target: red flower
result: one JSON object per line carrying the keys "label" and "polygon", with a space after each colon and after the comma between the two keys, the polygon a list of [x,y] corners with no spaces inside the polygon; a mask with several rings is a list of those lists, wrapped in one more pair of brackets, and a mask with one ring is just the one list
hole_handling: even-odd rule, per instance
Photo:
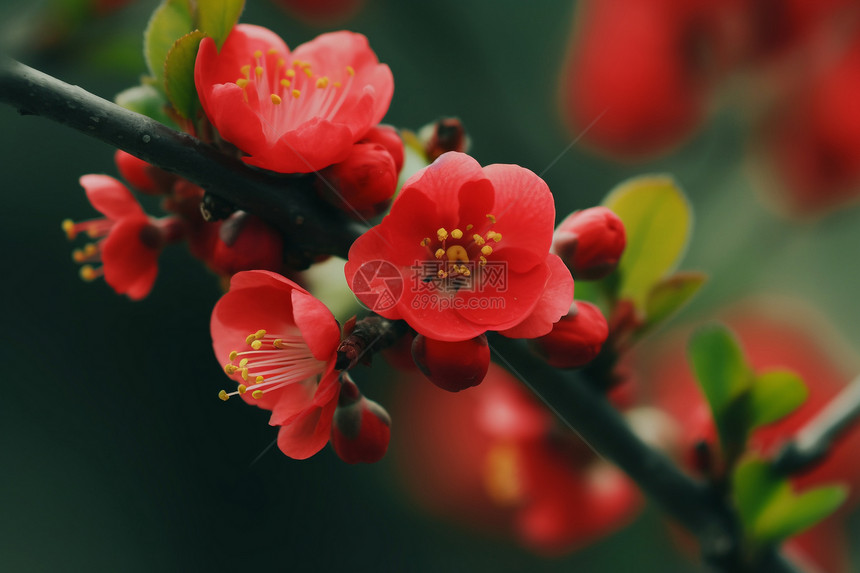
{"label": "red flower", "polygon": [[408,180],[382,223],[368,231],[352,245],[345,269],[346,278],[359,298],[370,305],[379,300],[379,293],[365,291],[355,285],[364,264],[384,262],[405,286],[399,298],[373,309],[388,319],[405,319],[418,333],[437,340],[454,342],[471,339],[491,329],[513,337],[535,337],[548,333],[559,318],[567,313],[573,298],[573,280],[560,258],[549,253],[555,213],[553,198],[545,183],[531,171],[514,165],[493,165],[483,168],[470,156],[450,151]]}
{"label": "red flower", "polygon": [[626,245],[626,233],[623,223],[619,217],[606,207],[599,206],[575,212],[564,219],[554,232],[552,251],[560,256],[578,279],[597,280],[605,277],[615,270]]}
{"label": "red flower", "polygon": [[398,434],[407,446],[399,449],[397,458],[404,476],[404,482],[429,510],[464,522],[472,529],[500,532],[514,537],[537,552],[556,554],[587,544],[620,528],[633,518],[641,505],[641,498],[634,484],[617,469],[600,459],[579,439],[556,426],[552,415],[529,394],[502,368],[492,363],[482,385],[457,396],[411,380],[398,385]]}
{"label": "red flower", "polygon": [[334,367],[340,330],[332,314],[322,303],[296,284],[280,275],[266,271],[246,271],[233,275],[229,292],[222,297],[214,308],[211,321],[211,331],[215,353],[220,360],[227,360],[225,372],[239,384],[236,392],[221,391],[220,397],[225,400],[230,396],[238,394],[247,402],[272,411],[269,424],[279,426],[278,446],[287,456],[303,460],[317,453],[328,442],[340,387]]}
{"label": "red flower", "polygon": [[[147,216],[130,191],[119,181],[109,176],[92,174],[81,176],[80,181],[90,202],[105,217],[76,223],[70,220],[63,221],[63,228],[70,240],[84,232],[97,241],[73,252],[75,262],[86,263],[81,269],[81,277],[88,281],[103,276],[106,282],[119,294],[125,294],[133,300],[144,298],[151,290],[157,275],[157,260],[162,248],[177,232],[173,219],[154,220]],[[95,268],[89,263],[101,262],[103,266]]]}
{"label": "red flower", "polygon": [[363,35],[344,31],[324,34],[291,52],[281,38],[265,28],[245,24],[236,26],[218,53],[214,40],[206,37],[201,43],[195,66],[195,83],[204,111],[222,137],[251,156],[243,158],[248,164],[283,173],[311,172],[346,159],[354,143],[382,119],[388,108],[393,92],[393,79],[388,65],[380,64]]}

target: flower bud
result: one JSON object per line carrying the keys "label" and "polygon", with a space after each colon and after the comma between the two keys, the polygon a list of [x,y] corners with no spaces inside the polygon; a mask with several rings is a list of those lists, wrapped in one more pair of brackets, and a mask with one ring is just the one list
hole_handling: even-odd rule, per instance
{"label": "flower bud", "polygon": [[606,207],[595,207],[571,213],[557,228],[553,237],[552,252],[558,255],[570,269],[576,280],[598,280],[608,275],[615,270],[626,245],[626,236],[624,226],[619,217]]}
{"label": "flower bud", "polygon": [[486,336],[482,334],[472,339],[454,342],[439,341],[418,334],[413,341],[412,356],[417,366],[428,379],[442,389],[455,392],[477,385],[482,381],[488,370],[490,359],[490,352]]}
{"label": "flower bud", "polygon": [[373,143],[381,145],[387,149],[395,163],[396,172],[399,174],[402,169],[404,161],[404,146],[401,137],[396,129],[389,125],[380,124],[371,128],[360,141],[359,143]]}
{"label": "flower bud", "polygon": [[237,211],[221,224],[209,262],[213,270],[224,275],[231,275],[241,271],[254,269],[276,271],[281,269],[283,262],[283,241],[279,233],[257,217],[241,211]]}
{"label": "flower bud", "polygon": [[552,366],[559,368],[575,368],[583,366],[593,360],[599,353],[608,336],[608,325],[601,311],[591,303],[580,301],[575,301],[569,313],[553,326],[552,331],[548,334],[530,341],[534,351],[541,356]]}
{"label": "flower bud", "polygon": [[468,152],[471,142],[462,123],[458,118],[451,117],[441,119],[431,124],[426,125],[418,132],[418,137],[424,145],[428,161],[432,162],[444,153],[451,151]]}
{"label": "flower bud", "polygon": [[169,189],[176,177],[122,150],[117,150],[114,155],[114,160],[121,177],[135,189],[145,194],[154,195],[162,194]]}
{"label": "flower bud", "polygon": [[354,382],[344,373],[340,397],[334,414],[331,435],[331,443],[337,455],[344,461],[351,464],[360,463],[374,463],[380,460],[386,453],[390,438],[390,416],[379,404],[363,397]]}
{"label": "flower bud", "polygon": [[353,146],[351,153],[343,162],[332,165],[323,170],[316,182],[317,189],[321,196],[330,203],[349,214],[352,218],[369,218],[379,214],[387,209],[396,190],[398,177],[395,161],[385,146],[377,143],[358,143]]}

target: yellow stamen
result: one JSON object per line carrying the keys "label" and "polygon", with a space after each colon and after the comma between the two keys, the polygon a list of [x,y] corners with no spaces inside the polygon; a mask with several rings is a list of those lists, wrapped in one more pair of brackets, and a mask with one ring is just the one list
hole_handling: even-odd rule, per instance
{"label": "yellow stamen", "polygon": [[262,346],[262,342],[260,340],[256,340],[251,343],[251,347],[255,350],[259,350]]}
{"label": "yellow stamen", "polygon": [[247,358],[242,358],[239,362],[239,368],[243,368],[247,366],[248,360]]}
{"label": "yellow stamen", "polygon": [[277,49],[273,48],[270,48],[267,52],[267,54],[271,55],[275,55],[278,53]]}
{"label": "yellow stamen", "polygon": [[229,396],[226,391],[222,389],[219,393],[218,396],[222,401],[227,401],[229,398]]}
{"label": "yellow stamen", "polygon": [[291,82],[289,80],[285,79],[281,79],[280,82],[281,85],[286,88],[291,86]]}
{"label": "yellow stamen", "polygon": [[460,274],[466,277],[469,277],[471,273],[469,269],[467,267],[463,266],[461,266],[460,269]]}
{"label": "yellow stamen", "polygon": [[250,345],[256,338],[254,333],[250,334],[246,337],[245,342],[246,344]]}
{"label": "yellow stamen", "polygon": [[443,279],[447,277],[448,275],[449,274],[445,271],[440,269],[437,273],[438,278]]}
{"label": "yellow stamen", "polygon": [[307,65],[303,67],[303,70],[307,76],[309,78],[313,76],[310,65]]}
{"label": "yellow stamen", "polygon": [[229,355],[229,359],[231,362],[235,360],[238,356],[238,352],[234,350],[235,351],[231,351]]}
{"label": "yellow stamen", "polygon": [[295,98],[299,98],[301,94],[300,90],[296,89],[293,89],[292,92],[293,97]]}
{"label": "yellow stamen", "polygon": [[271,94],[271,100],[274,105],[278,105],[281,104],[282,100],[281,100],[280,96],[276,95],[277,94]]}
{"label": "yellow stamen", "polygon": [[235,373],[238,369],[235,365],[231,364],[227,364],[224,366],[224,370],[227,375],[231,375]]}
{"label": "yellow stamen", "polygon": [[261,66],[257,66],[255,69],[255,75],[259,78],[261,78],[263,74],[264,70]]}
{"label": "yellow stamen", "polygon": [[472,229],[473,227],[473,225],[471,224],[467,224],[466,229],[468,231]]}
{"label": "yellow stamen", "polygon": [[484,256],[480,256],[479,259],[479,264],[480,266],[484,266],[487,264],[487,260]]}
{"label": "yellow stamen", "polygon": [[273,341],[273,347],[279,349],[283,348],[282,343],[283,343],[282,339],[278,338]]}
{"label": "yellow stamen", "polygon": [[354,76],[355,74],[354,68],[351,66],[347,66],[346,69],[347,73],[351,76]]}
{"label": "yellow stamen", "polygon": [[243,89],[247,86],[248,82],[248,80],[244,78],[238,78],[235,83],[241,88]]}
{"label": "yellow stamen", "polygon": [[259,390],[255,390],[257,391],[252,392],[252,397],[256,399],[258,399],[263,395],[263,391]]}
{"label": "yellow stamen", "polygon": [[486,245],[482,247],[481,251],[483,255],[488,255],[492,254],[493,250],[491,246],[487,245]]}
{"label": "yellow stamen", "polygon": [[441,259],[445,254],[445,250],[440,248],[438,249],[437,249],[435,253],[435,257],[438,259]]}
{"label": "yellow stamen", "polygon": [[316,87],[319,88],[325,88],[329,85],[329,80],[326,76],[319,78],[316,83]]}
{"label": "yellow stamen", "polygon": [[492,224],[495,224],[496,222],[496,218],[494,215],[490,214],[486,214],[487,219],[489,219]]}
{"label": "yellow stamen", "polygon": [[238,391],[240,395],[242,395],[247,391],[247,387],[243,384],[240,384],[238,387]]}
{"label": "yellow stamen", "polygon": [[70,219],[65,219],[62,223],[62,228],[66,233],[69,240],[74,239],[76,234],[74,232],[74,222]]}
{"label": "yellow stamen", "polygon": [[459,229],[454,229],[451,233],[451,237],[455,239],[461,239],[463,235],[463,232]]}
{"label": "yellow stamen", "polygon": [[266,334],[266,330],[262,329],[261,329],[254,333],[254,337],[258,340],[262,339]]}
{"label": "yellow stamen", "polygon": [[437,236],[439,241],[443,241],[447,239],[448,235],[447,229],[443,228],[439,228],[437,231]]}
{"label": "yellow stamen", "polygon": [[333,82],[333,84],[332,84],[335,88],[339,88],[342,87],[342,86],[341,82]]}
{"label": "yellow stamen", "polygon": [[474,242],[479,246],[485,245],[485,241],[483,237],[482,237],[478,234],[474,234],[473,237]]}
{"label": "yellow stamen", "polygon": [[284,59],[283,58],[279,58],[276,64],[277,69],[278,68],[285,67],[286,63]]}
{"label": "yellow stamen", "polygon": [[294,78],[296,74],[295,75],[295,70],[291,69],[287,69],[285,72],[285,75],[290,78]]}
{"label": "yellow stamen", "polygon": [[253,55],[254,55],[254,58],[258,59],[262,57],[262,51],[260,50],[256,50]]}
{"label": "yellow stamen", "polygon": [[245,65],[240,68],[241,73],[246,77],[250,77],[250,65]]}
{"label": "yellow stamen", "polygon": [[431,242],[431,240],[429,237],[425,237],[420,243],[421,246],[429,246]]}
{"label": "yellow stamen", "polygon": [[264,381],[264,377],[261,375],[257,375],[255,379],[255,384],[259,384],[263,382]]}
{"label": "yellow stamen", "polygon": [[241,376],[246,383],[248,380],[248,368],[242,368],[241,371]]}
{"label": "yellow stamen", "polygon": [[82,280],[89,282],[95,280],[99,275],[92,266],[88,265],[83,265],[80,270],[80,276]]}

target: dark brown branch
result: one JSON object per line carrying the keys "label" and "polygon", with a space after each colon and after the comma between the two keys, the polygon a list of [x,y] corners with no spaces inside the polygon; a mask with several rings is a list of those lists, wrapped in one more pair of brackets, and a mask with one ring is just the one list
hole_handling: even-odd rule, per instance
{"label": "dark brown branch", "polygon": [[3,58],[0,62],[0,100],[18,109],[20,113],[42,116],[98,139],[199,185],[212,194],[240,209],[253,213],[267,220],[282,232],[289,251],[305,255],[310,261],[315,255],[332,254],[345,257],[351,244],[366,228],[348,218],[316,197],[304,177],[285,176],[253,169],[191,136],[171,129],[147,117],[130,111],[75,86],[70,85],[12,60]]}

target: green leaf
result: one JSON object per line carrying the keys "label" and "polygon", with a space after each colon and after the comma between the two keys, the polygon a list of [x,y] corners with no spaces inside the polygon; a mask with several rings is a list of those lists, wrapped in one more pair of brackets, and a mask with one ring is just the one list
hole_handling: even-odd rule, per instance
{"label": "green leaf", "polygon": [[758,517],[753,530],[754,538],[763,543],[774,543],[792,536],[814,525],[836,511],[847,498],[848,489],[840,485],[825,486],[806,491],[798,495],[794,494],[786,481],[786,488],[779,490],[781,495],[773,499]]}
{"label": "green leaf", "polygon": [[750,388],[753,378],[753,374],[734,335],[723,325],[716,324],[701,328],[691,339],[688,351],[689,358],[700,385],[704,392],[719,425],[721,415],[725,412],[731,402],[736,400]]}
{"label": "green leaf", "polygon": [[168,102],[165,97],[161,92],[151,85],[140,85],[124,90],[115,97],[115,102],[122,107],[149,117],[174,128],[174,123],[165,112],[165,108]]}
{"label": "green leaf", "polygon": [[749,392],[747,409],[749,418],[748,423],[750,429],[774,422],[793,412],[802,405],[808,396],[808,389],[802,379],[794,372],[783,370],[774,370],[757,375]]}
{"label": "green leaf", "polygon": [[650,291],[646,300],[645,313],[647,328],[651,328],[666,320],[683,307],[694,296],[707,280],[706,274],[697,272],[680,272],[658,282]]}
{"label": "green leaf", "polygon": [[194,68],[199,45],[204,36],[203,32],[197,30],[184,36],[175,42],[167,56],[165,64],[165,87],[168,98],[179,115],[187,119],[194,119],[200,104],[194,81]]}
{"label": "green leaf", "polygon": [[237,22],[244,8],[244,0],[206,0],[198,3],[198,27],[206,35],[214,39],[219,49]]}
{"label": "green leaf", "polygon": [[832,513],[842,504],[847,496],[847,489],[837,485],[825,486],[806,491],[800,494],[794,493],[788,480],[774,471],[767,461],[757,458],[752,458],[738,465],[732,477],[732,485],[739,515],[745,532],[754,543],[761,545],[776,543],[812,526]]}
{"label": "green leaf", "polygon": [[189,0],[163,0],[152,16],[144,33],[144,53],[150,73],[157,80],[156,84],[160,87],[164,85],[164,70],[165,62],[168,53],[178,39],[193,31],[195,27],[194,25],[192,11]]}
{"label": "green leaf", "polygon": [[619,185],[606,197],[603,204],[615,212],[624,223],[627,237],[627,245],[618,267],[620,277],[619,298],[631,298],[639,309],[645,308],[647,298],[655,283],[676,267],[687,245],[692,223],[692,213],[686,198],[670,176],[644,176],[629,180]]}

